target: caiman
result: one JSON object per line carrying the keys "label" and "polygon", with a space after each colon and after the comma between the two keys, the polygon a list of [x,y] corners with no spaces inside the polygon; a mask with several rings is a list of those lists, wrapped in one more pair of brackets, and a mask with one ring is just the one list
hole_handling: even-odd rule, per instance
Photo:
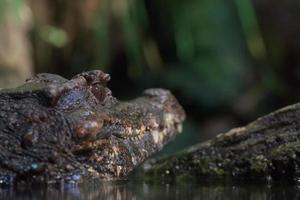
{"label": "caiman", "polygon": [[106,84],[110,79],[109,75],[99,70],[95,70],[79,74],[68,80],[58,75],[43,73],[27,80],[25,84],[16,88],[0,90],[0,184],[7,185],[26,183],[52,183],[63,182],[75,183],[88,179],[108,180],[125,178],[135,168],[152,155],[162,149],[164,145],[174,138],[182,130],[182,123],[185,118],[185,112],[171,92],[163,89],[151,89],[145,90],[141,97],[128,101],[120,101],[115,98]]}

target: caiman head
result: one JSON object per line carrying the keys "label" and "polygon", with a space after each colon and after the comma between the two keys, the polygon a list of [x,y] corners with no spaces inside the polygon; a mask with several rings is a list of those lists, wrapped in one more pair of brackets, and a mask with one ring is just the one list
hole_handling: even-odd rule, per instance
{"label": "caiman head", "polygon": [[[184,111],[175,98],[168,90],[160,89],[147,89],[142,96],[130,101],[119,101],[113,97],[111,91],[106,87],[106,83],[110,80],[110,76],[99,70],[96,70],[75,75],[70,81],[57,75],[49,74],[39,74],[28,80],[24,85],[14,89],[0,92],[0,126],[4,127],[0,133],[0,141],[2,145],[0,156],[0,182],[31,181],[56,182],[57,180],[78,181],[84,178],[96,178],[108,180],[124,178],[137,166],[158,151],[181,131],[185,115]],[[4,140],[10,143],[5,145]],[[7,136],[8,132],[11,136]]]}

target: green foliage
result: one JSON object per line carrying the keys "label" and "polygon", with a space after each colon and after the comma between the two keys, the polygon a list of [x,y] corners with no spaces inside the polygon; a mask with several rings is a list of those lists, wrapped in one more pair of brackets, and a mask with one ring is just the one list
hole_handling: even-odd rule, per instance
{"label": "green foliage", "polygon": [[248,60],[241,35],[240,28],[234,13],[234,7],[228,1],[220,0],[208,0],[196,1],[197,0],[181,5],[176,8],[174,17],[176,46],[178,59],[181,65],[177,70],[171,70],[169,80],[178,87],[182,86],[181,90],[191,99],[208,106],[215,106],[233,100],[245,84],[244,80],[248,69]]}
{"label": "green foliage", "polygon": [[253,58],[258,59],[258,60],[264,58],[266,55],[266,49],[261,33],[257,20],[256,14],[251,0],[245,0],[243,1],[235,0],[236,5],[239,16],[241,23],[247,42],[248,47],[250,52],[251,53]]}
{"label": "green foliage", "polygon": [[[164,25],[163,29],[154,30],[163,35],[167,35],[163,31],[173,30],[174,31],[171,35],[174,39],[174,44],[176,48],[176,55],[169,61],[163,63],[164,67],[159,74],[154,74],[162,79],[162,82],[171,88],[180,90],[186,99],[207,106],[217,106],[233,100],[246,85],[246,76],[249,70],[249,59],[242,31],[237,17],[235,14],[235,8],[234,4],[224,0],[205,0],[173,1],[169,0],[164,2],[156,1],[151,2],[156,5],[158,17],[161,17]],[[129,1],[130,4],[127,17],[124,20],[124,27],[126,35],[127,52],[129,56],[130,66],[135,69],[140,77],[144,77],[143,72],[148,74],[149,69],[154,68],[146,62],[143,52],[142,46],[145,42],[144,31],[149,29],[149,22],[150,18],[145,11],[145,4],[141,1]],[[160,41],[156,41],[160,47],[164,47],[165,44]],[[172,48],[168,46],[164,48]]]}
{"label": "green foliage", "polygon": [[5,16],[4,15],[8,8],[9,9],[13,12],[13,18],[14,16],[17,21],[20,21],[21,17],[21,9],[24,3],[23,0],[1,0],[0,3],[0,21],[1,23],[1,19]]}
{"label": "green foliage", "polygon": [[100,12],[102,14],[97,16],[95,22],[95,29],[96,41],[94,42],[101,44],[96,46],[96,50],[94,52],[95,59],[93,63],[93,65],[101,66],[102,71],[103,70],[107,70],[107,69],[109,65],[109,61],[111,60],[111,56],[110,52],[111,48],[110,43],[112,39],[112,38],[109,37],[109,28],[110,8],[109,10],[110,5],[110,1],[104,1],[104,5]]}
{"label": "green foliage", "polygon": [[51,26],[46,26],[45,28],[44,26],[41,32],[41,36],[44,40],[45,41],[56,47],[62,47],[66,45],[68,41],[68,37],[65,31],[57,27]]}

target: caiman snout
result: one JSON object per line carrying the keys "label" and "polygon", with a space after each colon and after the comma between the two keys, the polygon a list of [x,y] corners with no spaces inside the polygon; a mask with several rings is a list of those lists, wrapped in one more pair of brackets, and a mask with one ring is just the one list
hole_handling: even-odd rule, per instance
{"label": "caiman snout", "polygon": [[154,142],[157,146],[159,150],[162,146],[172,140],[176,135],[182,131],[182,123],[185,118],[185,113],[183,109],[177,100],[169,90],[162,89],[158,88],[159,89],[149,89],[144,91],[144,95],[149,98],[153,105],[154,106],[159,108],[161,117],[159,127],[158,129],[152,129],[151,133]]}
{"label": "caiman snout", "polygon": [[161,105],[165,111],[165,113],[169,113],[173,115],[176,122],[179,123],[183,122],[185,118],[186,117],[185,112],[177,100],[174,96],[169,90],[158,88],[151,88],[153,89],[148,89],[144,91],[144,95],[152,99],[156,102],[157,102],[157,105]]}

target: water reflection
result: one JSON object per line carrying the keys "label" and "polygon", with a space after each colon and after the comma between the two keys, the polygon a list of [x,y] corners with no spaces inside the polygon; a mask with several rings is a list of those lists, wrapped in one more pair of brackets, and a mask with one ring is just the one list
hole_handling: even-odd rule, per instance
{"label": "water reflection", "polygon": [[59,199],[69,200],[73,199],[78,200],[82,200],[111,199],[115,200],[130,199],[176,199],[210,199],[214,200],[221,199],[229,200],[240,199],[248,199],[252,200],[261,199],[300,199],[300,186],[283,183],[277,183],[265,185],[251,183],[251,184],[215,182],[195,183],[173,184],[151,184],[140,181],[132,180],[127,181],[98,183],[89,183],[76,186],[72,185],[61,187],[36,187],[28,188],[24,187],[20,188],[8,188],[0,190],[0,199],[16,199],[29,200],[50,199],[61,200]]}

